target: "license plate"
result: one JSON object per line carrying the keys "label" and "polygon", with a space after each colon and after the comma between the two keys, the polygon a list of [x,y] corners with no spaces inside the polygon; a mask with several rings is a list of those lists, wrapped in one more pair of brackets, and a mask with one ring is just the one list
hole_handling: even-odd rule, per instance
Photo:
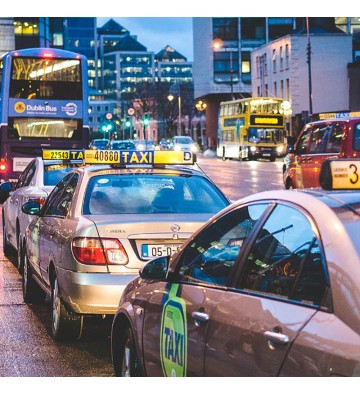
{"label": "license plate", "polygon": [[142,258],[152,258],[171,255],[175,252],[180,248],[181,244],[143,244],[142,247]]}
{"label": "license plate", "polygon": [[263,156],[270,156],[272,154],[267,153],[264,153]]}

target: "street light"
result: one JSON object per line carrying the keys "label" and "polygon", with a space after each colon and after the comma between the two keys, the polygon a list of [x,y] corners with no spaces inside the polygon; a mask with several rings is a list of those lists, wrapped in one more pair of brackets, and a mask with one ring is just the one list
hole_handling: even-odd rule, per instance
{"label": "street light", "polygon": [[[179,119],[177,129],[177,133],[180,137],[181,133],[182,135],[181,130],[181,100],[180,87],[178,84],[178,109]],[[168,96],[168,100],[170,101],[174,100],[174,96],[173,94],[169,94]]]}
{"label": "street light", "polygon": [[[230,82],[231,96],[232,100],[234,100],[233,87],[233,67],[232,50],[233,49],[229,48],[230,62]],[[212,45],[213,49],[218,50],[224,47],[223,40],[219,38],[215,38],[213,41]]]}
{"label": "street light", "polygon": [[[201,100],[199,100],[196,104],[195,106],[198,111],[201,112],[205,111],[207,106],[207,104]],[[203,130],[201,123],[202,122],[200,122],[201,144],[201,149],[204,145],[204,141]]]}

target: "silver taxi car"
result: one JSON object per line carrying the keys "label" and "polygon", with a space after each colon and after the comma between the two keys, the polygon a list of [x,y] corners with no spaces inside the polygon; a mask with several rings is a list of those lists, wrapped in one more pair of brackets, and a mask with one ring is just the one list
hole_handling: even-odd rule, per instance
{"label": "silver taxi car", "polygon": [[245,197],[223,210],[189,238],[180,251],[168,258],[156,258],[145,265],[138,278],[129,283],[123,294],[112,327],[111,344],[114,369],[116,376],[360,376],[360,191],[335,189],[360,188],[359,160],[331,163],[322,173],[324,187],[333,190],[313,189],[298,191],[268,191]]}
{"label": "silver taxi car", "polygon": [[69,160],[59,159],[51,159],[51,150],[44,150],[42,157],[36,157],[30,162],[21,174],[13,189],[11,182],[5,182],[1,184],[0,189],[9,191],[8,195],[4,194],[0,195],[0,203],[2,203],[3,233],[3,251],[6,257],[12,255],[16,252],[18,269],[22,274],[24,259],[24,248],[25,230],[33,217],[23,213],[21,209],[23,204],[28,201],[37,201],[42,205],[48,195],[56,184],[74,167],[82,165],[82,162],[70,158],[70,151],[74,158],[81,151],[71,150],[61,150],[61,157],[68,156]]}
{"label": "silver taxi car", "polygon": [[89,166],[72,170],[56,185],[41,209],[39,203],[29,202],[22,207],[25,212],[34,216],[26,231],[25,259],[23,281],[23,294],[25,302],[31,303],[43,299],[45,291],[51,298],[52,335],[56,340],[65,337],[80,338],[84,315],[115,315],[122,291],[128,282],[137,276],[140,268],[151,258],[169,255],[178,250],[187,238],[213,215],[230,203],[227,197],[199,170],[193,168],[194,160],[192,153],[148,151],[85,150],[85,161]]}

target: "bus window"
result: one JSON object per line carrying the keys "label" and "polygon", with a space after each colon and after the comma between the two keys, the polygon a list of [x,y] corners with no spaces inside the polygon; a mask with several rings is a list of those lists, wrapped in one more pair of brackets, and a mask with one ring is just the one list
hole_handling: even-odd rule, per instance
{"label": "bus window", "polygon": [[355,123],[354,126],[353,144],[353,149],[356,151],[360,151],[360,123]]}

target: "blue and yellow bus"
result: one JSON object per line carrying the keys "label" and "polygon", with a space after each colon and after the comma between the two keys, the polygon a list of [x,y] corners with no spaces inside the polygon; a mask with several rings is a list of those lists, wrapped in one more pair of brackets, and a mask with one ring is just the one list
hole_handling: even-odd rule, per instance
{"label": "blue and yellow bus", "polygon": [[87,60],[85,56],[64,50],[47,48],[32,48],[9,52],[3,55],[0,60],[0,118],[1,122],[0,139],[0,180],[5,181],[15,181],[32,158],[41,155],[43,149],[80,149],[87,148],[89,143],[89,124],[88,71]]}

